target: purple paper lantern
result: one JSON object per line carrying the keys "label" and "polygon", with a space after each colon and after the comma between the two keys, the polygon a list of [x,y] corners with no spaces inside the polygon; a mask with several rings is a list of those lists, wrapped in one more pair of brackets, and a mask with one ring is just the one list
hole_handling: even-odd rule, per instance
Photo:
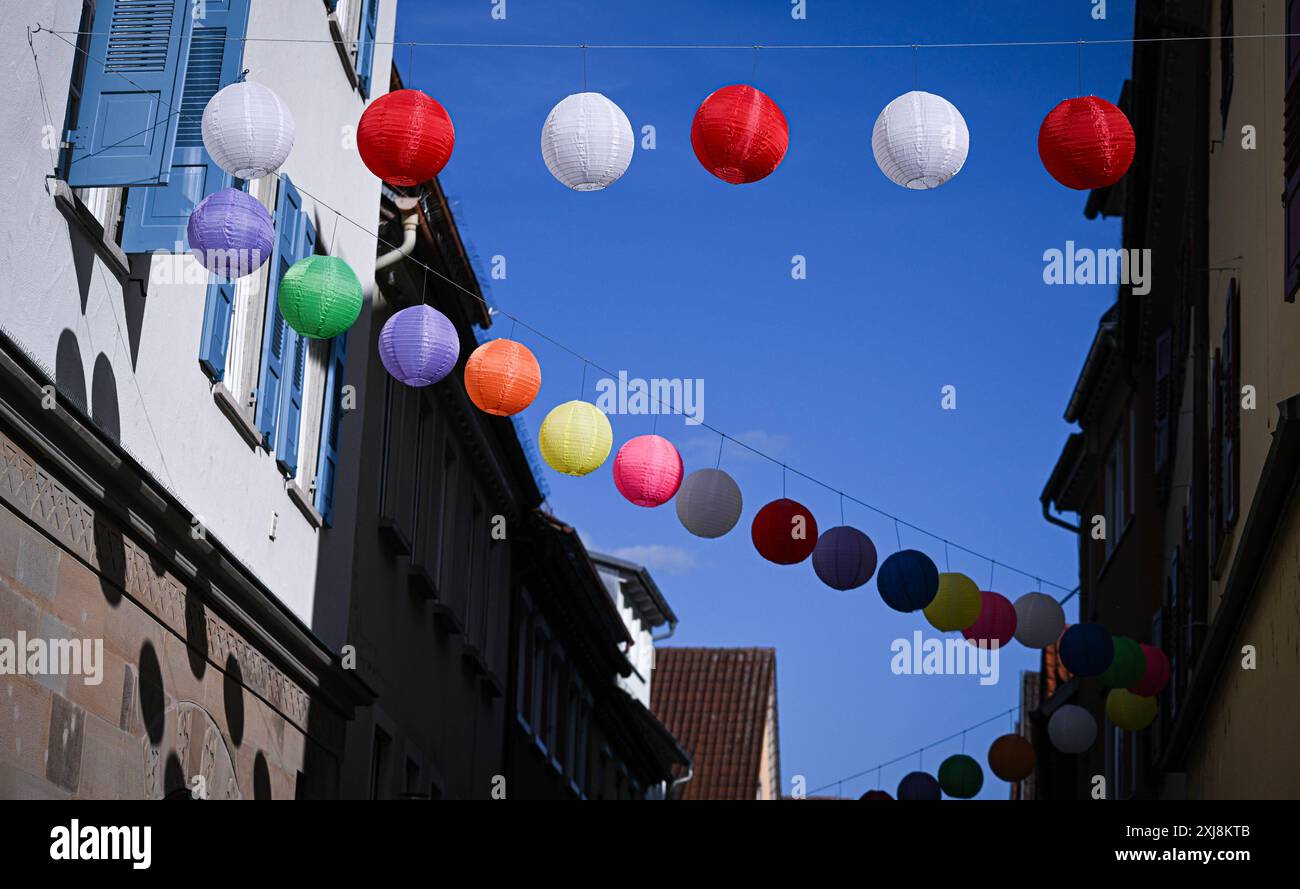
{"label": "purple paper lantern", "polygon": [[238,189],[228,187],[215,192],[195,206],[188,219],[187,234],[191,254],[212,274],[229,279],[243,277],[257,270],[269,259],[274,241],[274,224],[270,214],[257,199]]}
{"label": "purple paper lantern", "polygon": [[392,376],[406,385],[418,387],[430,385],[444,379],[456,365],[460,348],[459,336],[454,325],[444,314],[429,306],[421,304],[397,311],[385,324],[379,336],[379,350],[382,363]]}
{"label": "purple paper lantern", "polygon": [[867,583],[874,574],[877,564],[877,554],[875,546],[868,536],[859,530],[849,526],[837,526],[829,529],[820,536],[812,555],[813,567],[818,577],[827,585],[838,590],[854,589]]}

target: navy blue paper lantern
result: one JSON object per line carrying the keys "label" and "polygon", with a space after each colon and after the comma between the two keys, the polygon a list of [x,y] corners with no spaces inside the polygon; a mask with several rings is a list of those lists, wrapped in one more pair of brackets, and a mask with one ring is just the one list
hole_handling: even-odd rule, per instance
{"label": "navy blue paper lantern", "polygon": [[187,226],[187,237],[191,253],[209,272],[222,278],[233,279],[248,275],[260,268],[270,257],[274,240],[274,224],[270,214],[257,199],[238,189],[228,187],[213,193],[196,205],[190,215]]}
{"label": "navy blue paper lantern", "polygon": [[942,796],[939,783],[934,777],[927,773],[917,771],[907,774],[899,783],[896,796],[897,800],[941,800]]}
{"label": "navy blue paper lantern", "polygon": [[1114,655],[1114,644],[1110,633],[1099,623],[1080,623],[1068,628],[1061,637],[1059,643],[1059,652],[1062,663],[1068,671],[1077,676],[1086,677],[1098,676],[1105,672],[1112,662]]}
{"label": "navy blue paper lantern", "polygon": [[877,564],[877,554],[875,546],[866,534],[851,526],[837,526],[826,531],[820,536],[812,555],[813,567],[818,577],[827,585],[838,590],[854,589],[867,583],[875,572]]}
{"label": "navy blue paper lantern", "polygon": [[915,550],[903,550],[890,555],[881,566],[877,578],[877,587],[881,597],[887,605],[895,610],[906,613],[922,609],[929,605],[937,595],[939,582],[938,571],[933,561],[923,553]]}

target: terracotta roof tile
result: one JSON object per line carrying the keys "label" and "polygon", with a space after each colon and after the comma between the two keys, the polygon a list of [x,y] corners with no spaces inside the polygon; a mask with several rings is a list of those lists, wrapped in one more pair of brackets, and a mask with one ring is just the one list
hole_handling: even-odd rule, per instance
{"label": "terracotta roof tile", "polygon": [[663,647],[656,649],[655,668],[651,684],[651,708],[694,759],[694,778],[677,789],[679,799],[756,799],[763,765],[762,749],[769,701],[775,700],[775,650],[770,648],[693,648]]}

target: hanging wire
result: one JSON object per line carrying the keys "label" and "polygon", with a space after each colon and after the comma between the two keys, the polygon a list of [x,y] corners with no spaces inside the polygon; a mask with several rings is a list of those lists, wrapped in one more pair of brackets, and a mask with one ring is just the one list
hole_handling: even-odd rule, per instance
{"label": "hanging wire", "polygon": [[722,453],[726,439],[726,435],[720,435],[719,448],[715,468],[720,468]]}
{"label": "hanging wire", "polygon": [[1014,714],[1021,708],[1018,706],[1000,711],[989,717],[966,727],[945,737],[921,746],[915,753],[909,752],[890,760],[876,764],[852,774],[846,775],[807,791],[811,795],[855,780],[873,772],[877,774],[877,783],[879,784],[882,769],[906,761],[916,754],[923,765],[922,753],[926,750],[942,746],[960,737],[965,733],[974,731],[1000,719],[1009,714]]}
{"label": "hanging wire", "polygon": [[1084,41],[1080,38],[1077,42],[1076,60],[1078,84],[1078,96],[1084,96],[1083,56],[1083,51]]}
{"label": "hanging wire", "polygon": [[[991,40],[983,41],[920,43],[799,44],[762,44],[761,48],[767,50],[807,51],[828,50],[903,50],[918,47],[928,49],[961,49],[1059,47],[1081,44],[1098,46],[1196,42],[1210,42],[1300,37],[1300,32],[1270,32],[1264,33],[1221,35],[1185,35],[1094,39]],[[544,49],[567,50],[582,48],[605,50],[681,50],[708,51],[727,50],[740,51],[760,48],[754,44],[683,43],[667,44],[606,43],[602,44],[465,42],[441,41],[400,41],[394,40],[374,40],[375,45],[394,45],[406,43],[423,48],[478,49]],[[313,44],[338,45],[332,38],[259,37],[243,35],[227,35],[223,40],[250,43]],[[109,32],[51,29],[37,23],[32,33],[47,33],[57,36],[110,36]]]}

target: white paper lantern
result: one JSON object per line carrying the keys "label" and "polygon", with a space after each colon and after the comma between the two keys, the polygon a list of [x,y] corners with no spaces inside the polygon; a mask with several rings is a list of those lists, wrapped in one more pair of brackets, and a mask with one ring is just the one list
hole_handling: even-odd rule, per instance
{"label": "white paper lantern", "polygon": [[922,91],[911,91],[897,98],[888,104],[878,117],[873,130],[872,145],[876,161],[883,173],[899,185],[918,190],[936,188],[956,175],[965,163],[969,148],[969,133],[965,120],[955,106],[942,97]]}
{"label": "white paper lantern", "polygon": [[675,503],[679,520],[690,533],[703,538],[718,538],[729,532],[739,520],[743,507],[742,492],[729,474],[719,469],[704,468],[696,471],[687,476],[678,490]]}
{"label": "white paper lantern", "polygon": [[629,119],[616,104],[600,93],[584,92],[567,96],[552,109],[543,126],[541,138],[541,149],[545,163],[554,177],[569,188],[581,192],[601,190],[618,180],[630,166],[634,146],[633,135]]}
{"label": "white paper lantern", "polygon": [[255,179],[276,171],[286,160],[293,146],[295,133],[294,120],[287,107],[271,89],[256,82],[236,82],[220,90],[209,101],[202,116],[202,138],[207,152],[218,166],[238,179]]}
{"label": "white paper lantern", "polygon": [[1072,754],[1082,753],[1092,746],[1097,732],[1097,725],[1091,714],[1081,706],[1070,704],[1065,704],[1055,711],[1049,720],[1048,733],[1052,743],[1061,753]]}
{"label": "white paper lantern", "polygon": [[1031,648],[1043,648],[1057,641],[1065,627],[1065,616],[1063,608],[1053,597],[1039,592],[1030,592],[1019,598],[1014,604],[1017,618],[1015,637],[1021,644]]}

